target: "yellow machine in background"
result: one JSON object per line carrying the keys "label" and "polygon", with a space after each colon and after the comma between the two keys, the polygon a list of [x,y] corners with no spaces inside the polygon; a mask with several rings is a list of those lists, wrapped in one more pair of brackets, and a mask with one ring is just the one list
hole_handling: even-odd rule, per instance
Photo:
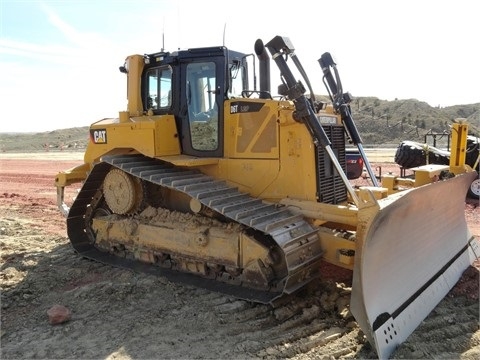
{"label": "yellow machine in background", "polygon": [[[462,141],[451,166],[435,172],[417,169],[418,177],[410,188],[398,191],[397,179],[385,180],[390,186],[380,187],[364,153],[361,140],[350,113],[350,95],[343,92],[336,65],[328,52],[319,59],[332,103],[316,102],[309,82],[288,38],[277,36],[265,45],[257,39],[255,50],[260,66],[260,89],[248,84],[255,74],[249,73],[249,55],[219,47],[129,56],[120,70],[128,75],[128,109],[119,113],[119,118],[100,120],[90,126],[90,141],[82,165],[58,174],[55,180],[59,208],[67,217],[68,235],[75,250],[83,256],[117,266],[159,273],[177,279],[179,274],[192,274],[188,281],[253,301],[271,303],[286,294],[294,293],[319,277],[320,264],[323,260],[353,270],[351,310],[380,357],[386,357],[412,332],[451,288],[479,253],[478,243],[469,233],[464,216],[465,194],[476,173],[462,162]],[[345,146],[347,138],[357,145],[373,182],[372,186],[355,189],[345,175]],[[280,97],[273,97],[270,90],[269,58],[267,48],[281,73]],[[82,183],[82,188],[70,208],[64,201],[64,188],[74,183]],[[286,62],[287,57],[295,64],[310,90],[309,99],[302,83],[296,80]]]}

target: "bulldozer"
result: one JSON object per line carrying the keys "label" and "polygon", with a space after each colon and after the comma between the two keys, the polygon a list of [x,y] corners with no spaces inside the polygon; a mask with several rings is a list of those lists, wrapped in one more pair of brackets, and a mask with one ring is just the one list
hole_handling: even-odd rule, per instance
{"label": "bulldozer", "polygon": [[[464,271],[480,254],[479,242],[469,231],[464,215],[464,199],[469,185],[478,174],[461,159],[461,138],[455,165],[440,168],[418,167],[414,184],[401,192],[395,188],[395,178],[387,188],[380,185],[366,156],[361,138],[350,111],[351,95],[343,89],[336,63],[331,53],[325,52],[318,60],[330,101],[319,101],[288,37],[276,36],[267,43],[258,38],[250,55],[221,46],[128,56],[119,70],[127,76],[127,109],[119,112],[118,118],[105,118],[91,124],[83,164],[56,174],[57,205],[66,218],[67,232],[73,248],[81,256],[108,264],[165,276],[174,281],[184,281],[254,302],[271,304],[296,293],[319,280],[322,261],[352,270],[351,312],[381,359],[388,357],[414,330],[456,283]],[[358,149],[372,182],[370,186],[354,187],[346,176],[346,142],[353,143]],[[270,68],[272,58],[281,74],[277,94],[272,94]],[[81,187],[71,205],[65,199],[65,187],[80,183]],[[257,89],[257,65],[260,83]],[[462,133],[467,124],[459,124]]]}

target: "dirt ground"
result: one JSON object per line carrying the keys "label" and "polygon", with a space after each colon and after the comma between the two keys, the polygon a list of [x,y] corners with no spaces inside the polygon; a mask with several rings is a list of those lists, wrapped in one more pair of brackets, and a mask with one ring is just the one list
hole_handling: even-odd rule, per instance
{"label": "dirt ground", "polygon": [[[0,213],[1,359],[274,359],[287,358],[298,359],[377,358],[348,310],[350,272],[326,265],[322,269],[325,278],[315,287],[275,309],[185,285],[172,283],[160,276],[141,274],[96,263],[82,258],[74,253],[67,238],[64,218],[56,208],[56,192],[53,182],[55,173],[81,163],[81,154],[56,154],[0,155]],[[391,356],[398,359],[476,359],[480,358],[479,303],[479,262],[466,271],[458,283],[411,336]],[[473,235],[480,237],[480,209],[477,202],[466,202],[465,213]],[[70,321],[57,325],[49,325],[47,311],[55,304],[66,306],[72,313]],[[374,164],[386,172],[393,164]],[[74,198],[76,187],[67,191],[67,199]]]}

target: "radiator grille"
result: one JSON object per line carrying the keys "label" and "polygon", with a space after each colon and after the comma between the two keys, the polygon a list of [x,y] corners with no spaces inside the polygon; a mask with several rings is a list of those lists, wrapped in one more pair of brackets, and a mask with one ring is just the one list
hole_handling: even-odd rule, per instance
{"label": "radiator grille", "polygon": [[[317,174],[317,198],[319,202],[331,204],[338,204],[347,200],[347,191],[342,179],[336,170],[331,160],[325,150],[320,146],[316,146]],[[335,154],[345,173],[346,173],[345,144],[345,138],[344,127],[340,125],[324,125],[323,128],[332,144],[332,149]]]}

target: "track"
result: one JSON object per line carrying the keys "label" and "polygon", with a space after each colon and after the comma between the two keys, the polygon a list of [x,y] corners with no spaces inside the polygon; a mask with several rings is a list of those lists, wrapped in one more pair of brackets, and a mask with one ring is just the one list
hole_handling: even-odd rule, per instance
{"label": "track", "polygon": [[[115,266],[125,267],[146,272],[160,272],[165,276],[170,272],[125,258],[120,258],[101,251],[94,246],[95,236],[88,227],[89,219],[102,199],[101,188],[105,177],[111,167],[115,167],[145,181],[181,192],[197,200],[204,206],[234,222],[269,236],[282,251],[287,267],[287,276],[280,281],[281,285],[272,286],[272,291],[261,291],[231,286],[207,279],[190,278],[182,274],[168,274],[177,281],[183,281],[218,291],[225,292],[240,298],[265,303],[269,303],[282,296],[282,293],[291,294],[319,276],[319,271],[322,254],[317,231],[300,216],[292,214],[287,208],[267,203],[243,193],[221,181],[213,179],[196,170],[179,168],[165,162],[140,155],[123,155],[121,156],[106,156],[93,169],[72,206],[67,221],[68,231],[73,247],[83,256]],[[312,255],[305,256],[306,252]]]}

